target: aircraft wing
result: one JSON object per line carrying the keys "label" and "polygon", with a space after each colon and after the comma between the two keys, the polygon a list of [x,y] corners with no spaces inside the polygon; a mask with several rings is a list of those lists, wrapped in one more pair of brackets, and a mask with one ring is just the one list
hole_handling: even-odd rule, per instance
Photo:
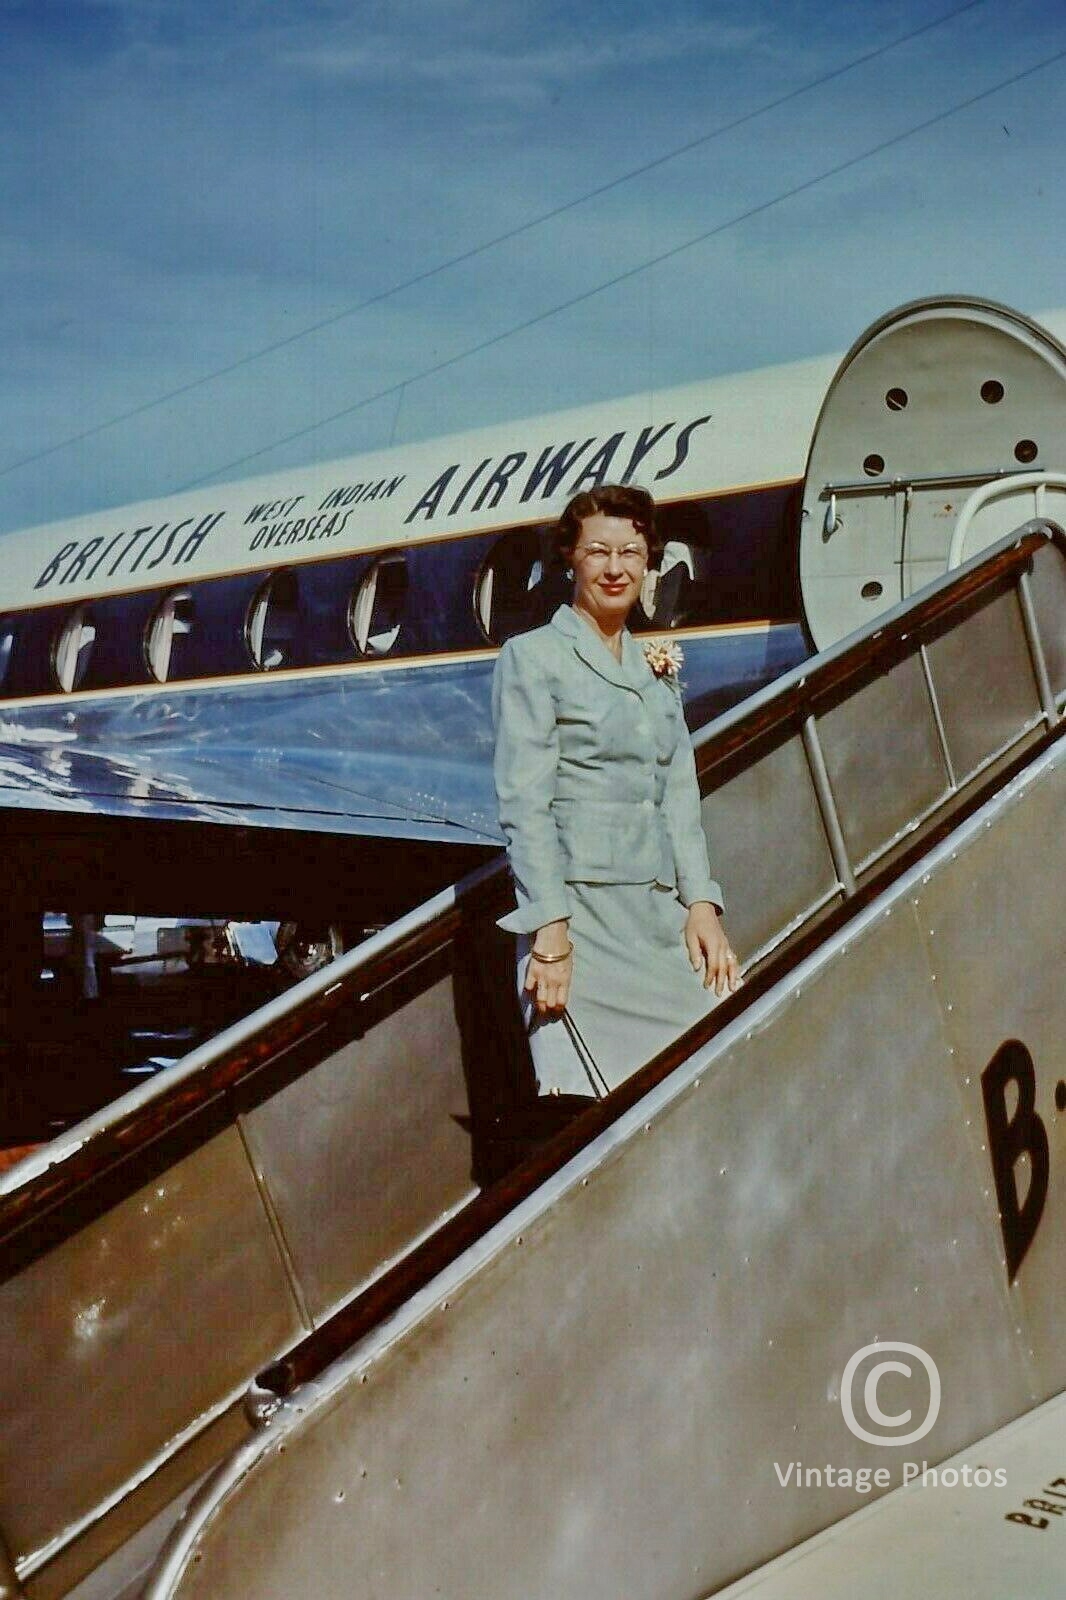
{"label": "aircraft wing", "polygon": [[26,702],[0,708],[0,809],[78,813],[411,838],[492,846],[501,843],[491,779],[492,734],[489,707],[490,658],[424,667],[397,667],[355,674],[286,674],[233,684],[167,686]]}
{"label": "aircraft wing", "polygon": [[[501,844],[491,772],[492,742],[490,687],[494,656],[481,652],[410,665],[280,673],[232,682],[187,683],[43,698],[0,706],[0,809],[217,823],[489,846]],[[807,652],[798,626],[762,623],[684,637],[683,682],[690,723],[698,726],[794,665]]]}

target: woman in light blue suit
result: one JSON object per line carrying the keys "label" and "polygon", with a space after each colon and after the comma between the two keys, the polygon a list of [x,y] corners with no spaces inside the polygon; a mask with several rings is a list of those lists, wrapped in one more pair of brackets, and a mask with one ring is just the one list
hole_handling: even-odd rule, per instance
{"label": "woman in light blue suit", "polygon": [[738,966],[719,919],[724,900],[708,866],[693,755],[670,649],[646,653],[624,627],[649,568],[659,557],[651,495],[639,489],[606,485],[574,497],[559,522],[555,550],[574,572],[573,602],[560,607],[549,624],[505,642],[494,673],[495,775],[501,826],[507,839],[518,908],[499,925],[518,934],[518,979],[540,1091],[600,1094],[619,1083],[740,983]]}

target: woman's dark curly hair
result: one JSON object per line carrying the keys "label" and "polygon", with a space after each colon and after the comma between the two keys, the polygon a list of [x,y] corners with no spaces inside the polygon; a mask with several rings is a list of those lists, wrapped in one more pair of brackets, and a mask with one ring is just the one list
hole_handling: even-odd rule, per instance
{"label": "woman's dark curly hair", "polygon": [[604,484],[591,490],[580,492],[572,498],[561,515],[552,534],[552,551],[555,562],[561,566],[567,565],[572,552],[580,537],[582,521],[598,513],[630,520],[636,530],[644,536],[649,548],[649,567],[658,567],[664,543],[655,530],[655,506],[651,495],[641,488],[612,484]]}

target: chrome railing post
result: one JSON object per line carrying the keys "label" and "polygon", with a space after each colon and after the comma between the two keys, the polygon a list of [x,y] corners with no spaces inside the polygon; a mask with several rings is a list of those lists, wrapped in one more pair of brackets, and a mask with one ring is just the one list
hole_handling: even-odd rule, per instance
{"label": "chrome railing post", "polygon": [[919,648],[919,654],[941,753],[947,773],[951,792],[957,791],[958,784],[933,678],[926,645],[922,643]]}
{"label": "chrome railing post", "polygon": [[1049,729],[1058,721],[1058,710],[1048,671],[1034,606],[1029,572],[1021,572],[1018,582],[1018,596],[1022,620],[1038,690],[1043,713]]}
{"label": "chrome railing post", "polygon": [[804,721],[802,727],[802,740],[830,848],[835,870],[846,897],[850,898],[856,891],[856,884],[850,861],[817,730],[815,717],[812,712]]}

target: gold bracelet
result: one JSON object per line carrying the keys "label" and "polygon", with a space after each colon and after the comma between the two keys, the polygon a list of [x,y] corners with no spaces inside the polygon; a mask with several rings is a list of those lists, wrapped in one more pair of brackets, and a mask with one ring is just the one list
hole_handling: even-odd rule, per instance
{"label": "gold bracelet", "polygon": [[557,955],[543,955],[531,949],[530,953],[531,957],[546,964],[551,964],[566,961],[573,952],[574,946],[572,941],[568,941],[568,949],[565,953]]}

